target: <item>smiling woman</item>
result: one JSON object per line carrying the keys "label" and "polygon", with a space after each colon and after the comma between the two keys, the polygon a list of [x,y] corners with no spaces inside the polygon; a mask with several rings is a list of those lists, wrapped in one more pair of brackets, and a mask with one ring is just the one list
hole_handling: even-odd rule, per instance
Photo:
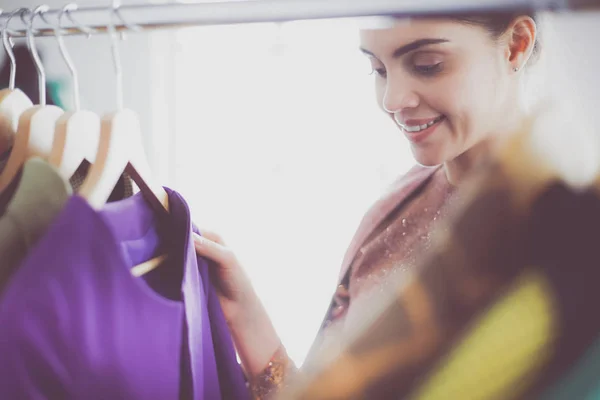
{"label": "smiling woman", "polygon": [[408,138],[417,162],[426,166],[443,164],[450,180],[458,181],[478,157],[486,152],[484,148],[502,138],[522,116],[519,97],[521,70],[527,63],[536,49],[537,28],[534,18],[528,15],[498,15],[490,16],[458,17],[454,19],[424,20],[411,20],[398,24],[393,29],[363,31],[361,35],[361,48],[371,61],[376,80],[378,103],[395,121]]}
{"label": "smiling woman", "polygon": [[[323,340],[336,342],[340,329],[361,323],[361,309],[369,307],[370,299],[388,289],[390,284],[413,270],[430,246],[431,233],[446,216],[448,207],[459,197],[456,192],[467,174],[490,158],[491,151],[506,138],[526,114],[522,99],[523,69],[537,49],[537,26],[532,15],[496,15],[402,20],[390,28],[361,30],[360,48],[370,61],[375,78],[377,103],[408,140],[417,165],[397,181],[390,190],[365,216],[346,253],[341,269],[339,285],[322,327],[320,338],[313,347],[313,351],[319,349]],[[243,364],[257,396],[261,398],[281,386],[286,372],[292,369],[282,345],[264,309],[233,253],[218,236],[209,233],[197,242],[197,251],[202,255],[214,260],[219,272],[216,276],[220,286],[226,288],[221,294],[221,301]]]}

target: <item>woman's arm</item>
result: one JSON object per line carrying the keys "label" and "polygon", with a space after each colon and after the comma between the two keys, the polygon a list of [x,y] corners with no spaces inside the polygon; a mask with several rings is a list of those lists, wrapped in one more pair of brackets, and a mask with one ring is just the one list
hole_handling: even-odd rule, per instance
{"label": "woman's arm", "polygon": [[246,305],[246,311],[240,312],[239,319],[231,323],[230,328],[234,342],[250,385],[254,399],[268,399],[282,388],[284,383],[295,370],[295,366],[288,356],[286,351],[277,334],[262,304],[256,295],[253,295]]}

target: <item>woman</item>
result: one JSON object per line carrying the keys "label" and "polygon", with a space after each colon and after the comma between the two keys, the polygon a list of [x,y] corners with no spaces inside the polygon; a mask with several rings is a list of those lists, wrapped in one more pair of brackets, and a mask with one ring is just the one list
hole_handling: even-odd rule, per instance
{"label": "woman", "polygon": [[[375,78],[378,104],[396,123],[409,142],[417,165],[395,183],[391,190],[366,214],[347,252],[342,266],[339,286],[322,329],[332,332],[331,325],[341,326],[348,323],[361,303],[368,304],[369,294],[380,290],[391,274],[399,274],[413,267],[429,245],[429,232],[444,215],[453,193],[467,174],[487,159],[493,150],[519,122],[525,114],[522,95],[524,69],[538,51],[536,22],[533,16],[524,14],[489,14],[399,21],[393,28],[378,30],[361,31],[361,50],[370,60]],[[221,303],[242,361],[257,397],[262,397],[279,385],[290,363],[266,313],[232,252],[218,236],[204,231],[204,237],[197,239],[196,251],[215,262],[215,281],[221,292]]]}

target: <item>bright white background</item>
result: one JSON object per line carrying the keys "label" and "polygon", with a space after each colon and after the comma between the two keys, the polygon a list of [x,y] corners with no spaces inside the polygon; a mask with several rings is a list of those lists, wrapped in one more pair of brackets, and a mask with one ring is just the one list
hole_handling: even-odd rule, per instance
{"label": "bright white background", "polygon": [[408,147],[391,122],[377,109],[368,64],[359,52],[356,26],[349,22],[315,22],[200,28],[179,31],[176,35],[177,49],[175,56],[175,121],[172,180],[193,206],[196,222],[221,232],[245,266],[291,356],[299,363],[314,338],[334,289],[342,256],[364,211],[389,182],[414,163]]}

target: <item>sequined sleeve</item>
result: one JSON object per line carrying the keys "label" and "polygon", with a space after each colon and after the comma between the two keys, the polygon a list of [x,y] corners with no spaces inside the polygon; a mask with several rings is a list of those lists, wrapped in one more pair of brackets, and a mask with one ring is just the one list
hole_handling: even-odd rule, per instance
{"label": "sequined sleeve", "polygon": [[296,373],[296,368],[293,362],[289,357],[283,345],[281,345],[271,359],[267,367],[257,376],[250,380],[250,387],[254,400],[262,400],[271,399],[283,389],[291,376]]}

